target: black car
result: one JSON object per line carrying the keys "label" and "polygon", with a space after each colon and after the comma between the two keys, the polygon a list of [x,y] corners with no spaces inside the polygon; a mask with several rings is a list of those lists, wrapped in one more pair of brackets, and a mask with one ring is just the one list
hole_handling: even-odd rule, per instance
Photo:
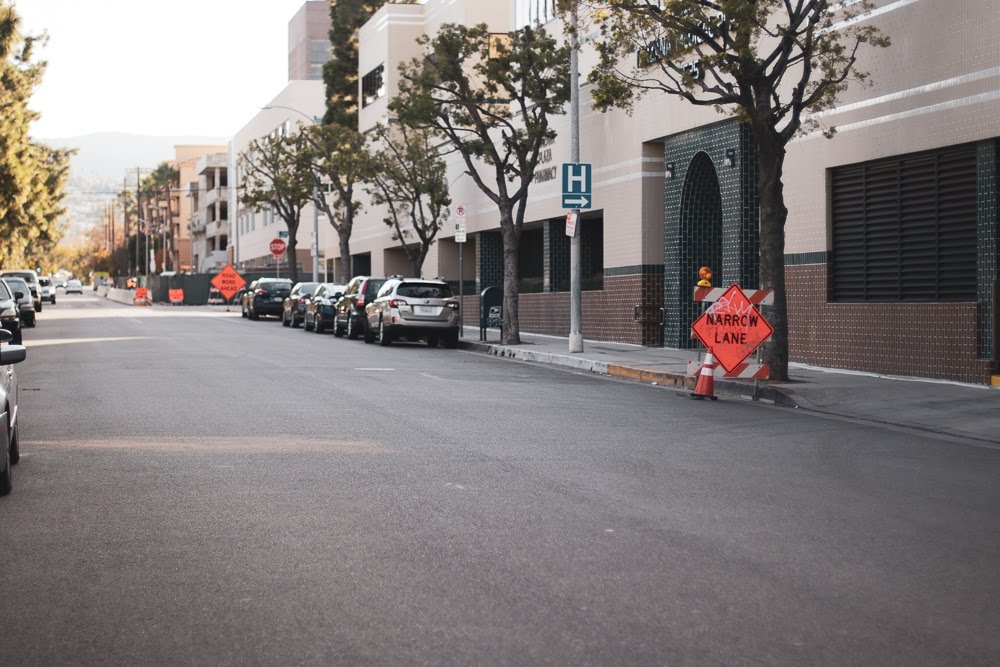
{"label": "black car", "polygon": [[345,334],[351,339],[356,339],[363,334],[366,320],[366,306],[372,302],[386,279],[366,276],[356,276],[348,284],[341,299],[337,303],[335,319],[333,325],[334,335],[339,337]]}
{"label": "black car", "polygon": [[22,344],[22,335],[18,305],[12,292],[4,281],[0,281],[0,327],[12,334],[12,343],[18,345]]}
{"label": "black car", "polygon": [[6,276],[2,278],[17,304],[17,308],[20,319],[23,326],[31,328],[35,327],[36,323],[36,310],[28,284],[23,279],[10,276]]}
{"label": "black car", "polygon": [[336,309],[336,305],[344,293],[345,286],[341,284],[329,283],[324,283],[317,288],[312,298],[307,305],[304,318],[305,330],[321,333],[333,325]]}
{"label": "black car", "polygon": [[290,294],[292,286],[291,280],[275,278],[260,278],[255,282],[252,290],[247,293],[245,298],[247,316],[252,320],[258,320],[262,315],[279,317],[282,315],[284,299]]}
{"label": "black car", "polygon": [[290,326],[296,328],[304,321],[306,308],[313,294],[321,284],[317,282],[301,282],[294,285],[288,297],[285,298],[281,317],[283,326]]}

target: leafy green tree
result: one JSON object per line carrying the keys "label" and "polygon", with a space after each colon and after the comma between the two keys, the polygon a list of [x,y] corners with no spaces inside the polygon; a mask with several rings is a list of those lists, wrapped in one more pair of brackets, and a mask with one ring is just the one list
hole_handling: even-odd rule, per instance
{"label": "leafy green tree", "polygon": [[358,31],[385,2],[384,0],[336,0],[330,4],[330,27],[331,59],[324,64],[323,75],[326,86],[327,108],[323,121],[327,125],[336,125],[346,128],[358,128],[359,78]]}
{"label": "leafy green tree", "polygon": [[[358,185],[369,175],[369,161],[366,149],[367,137],[354,129],[347,129],[339,125],[318,125],[303,129],[303,136],[308,149],[314,180],[313,203],[325,216],[338,235],[340,259],[340,279],[344,284],[351,279],[351,264],[350,241],[355,219],[362,206],[356,195]],[[333,203],[329,195],[333,196]]]}
{"label": "leafy green tree", "polygon": [[439,137],[428,130],[411,128],[399,122],[390,126],[378,125],[375,130],[377,139],[372,145],[370,155],[371,165],[368,189],[373,204],[384,207],[387,213],[384,221],[393,231],[393,239],[399,241],[410,261],[412,276],[419,277],[428,252],[448,215],[451,199],[448,191],[447,166],[438,153]]}
{"label": "leafy green tree", "polygon": [[312,199],[314,184],[313,169],[307,144],[303,131],[287,134],[272,134],[254,140],[239,157],[241,177],[242,202],[249,207],[259,209],[267,207],[275,211],[285,224],[289,234],[287,249],[288,274],[294,283],[298,281],[297,244],[297,232],[302,210]]}
{"label": "leafy green tree", "polygon": [[36,47],[45,42],[45,37],[24,36],[20,31],[20,20],[11,2],[0,0],[0,266],[5,266],[10,262],[38,259],[52,248],[63,234],[58,222],[64,212],[62,205],[71,151],[54,149],[32,140],[29,134],[29,124],[39,116],[29,108],[30,99],[45,72],[45,62],[34,59]]}
{"label": "leafy green tree", "polygon": [[[145,177],[141,186],[143,201],[148,202],[147,233],[155,237],[159,237],[159,242],[154,244],[154,249],[159,248],[163,250],[163,270],[166,270],[168,262],[173,266],[173,259],[163,245],[163,232],[158,233],[152,228],[153,224],[166,228],[165,238],[169,241],[172,236],[171,224],[172,216],[170,205],[172,194],[178,191],[180,187],[180,172],[168,162],[164,161]],[[161,201],[166,201],[166,208],[162,208],[157,205]]]}
{"label": "leafy green tree", "polygon": [[580,0],[600,26],[600,64],[590,73],[595,107],[604,110],[615,107],[630,109],[637,98],[649,92],[666,93],[696,105],[723,110],[751,127],[755,143],[760,222],[760,275],[762,287],[775,291],[775,304],[767,311],[776,331],[764,351],[773,379],[788,379],[788,323],[784,265],[786,209],[783,192],[783,169],[787,144],[800,132],[818,129],[815,113],[831,107],[850,83],[867,84],[868,74],[856,68],[859,48],[889,46],[889,40],[862,18],[872,7],[871,1],[839,2],[828,0],[618,0],[602,1]]}
{"label": "leafy green tree", "polygon": [[568,48],[561,46],[541,28],[527,27],[505,36],[491,35],[486,25],[470,27],[445,23],[434,38],[424,36],[418,41],[425,49],[424,55],[400,66],[399,94],[389,106],[403,124],[438,132],[462,158],[466,172],[497,208],[503,242],[503,336],[505,344],[520,344],[518,309],[519,301],[518,253],[528,195],[543,146],[556,136],[549,124],[550,115],[561,114],[569,97]]}

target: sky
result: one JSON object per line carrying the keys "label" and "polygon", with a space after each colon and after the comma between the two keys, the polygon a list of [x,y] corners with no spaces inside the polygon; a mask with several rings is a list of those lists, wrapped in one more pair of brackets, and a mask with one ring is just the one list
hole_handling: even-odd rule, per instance
{"label": "sky", "polygon": [[22,20],[22,33],[48,32],[49,41],[41,55],[49,64],[43,83],[36,90],[30,105],[43,116],[32,125],[32,135],[47,140],[102,132],[119,132],[159,136],[191,136],[228,137],[234,134],[287,83],[287,25],[305,0],[175,0],[164,2],[149,0],[14,0],[15,7]]}

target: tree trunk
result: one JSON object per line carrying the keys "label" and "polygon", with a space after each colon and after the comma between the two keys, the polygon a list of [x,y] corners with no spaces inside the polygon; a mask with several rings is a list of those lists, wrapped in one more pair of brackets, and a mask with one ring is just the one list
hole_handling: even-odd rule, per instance
{"label": "tree trunk", "polygon": [[288,276],[291,280],[293,285],[299,281],[297,261],[297,226],[287,225],[289,234],[288,244],[286,251],[286,261],[288,269]]}
{"label": "tree trunk", "polygon": [[784,251],[785,245],[785,226],[788,212],[784,203],[782,177],[785,154],[784,142],[768,128],[760,132],[754,132],[757,148],[758,186],[760,221],[760,276],[762,289],[774,290],[774,306],[765,307],[765,315],[775,330],[772,337],[764,347],[764,361],[770,365],[770,380],[788,380],[788,317],[785,281]]}
{"label": "tree trunk", "polygon": [[501,232],[503,243],[503,292],[502,339],[504,344],[513,345],[521,343],[519,327],[519,270],[518,261],[520,234],[518,229],[514,225],[512,212],[509,208],[501,213]]}
{"label": "tree trunk", "polygon": [[340,269],[338,278],[341,284],[345,285],[352,279],[351,270],[351,262],[350,245],[351,229],[348,225],[343,225],[337,230],[338,234],[340,257]]}
{"label": "tree trunk", "polygon": [[419,252],[410,257],[411,275],[416,278],[421,277],[422,268],[425,258],[425,253]]}

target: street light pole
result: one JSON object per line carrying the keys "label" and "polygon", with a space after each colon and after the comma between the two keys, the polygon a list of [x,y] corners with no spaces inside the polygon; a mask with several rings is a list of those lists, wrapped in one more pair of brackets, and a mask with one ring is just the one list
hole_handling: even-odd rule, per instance
{"label": "street light pole", "polygon": [[[574,234],[571,238],[570,257],[570,328],[568,352],[573,353],[580,353],[584,352],[582,326],[581,248],[582,225],[578,220]],[[580,109],[579,86],[579,66],[578,3],[574,3],[569,15],[571,30],[570,75],[571,97],[570,101],[571,123],[571,163],[580,163]],[[571,212],[578,217],[581,209],[575,209]]]}

